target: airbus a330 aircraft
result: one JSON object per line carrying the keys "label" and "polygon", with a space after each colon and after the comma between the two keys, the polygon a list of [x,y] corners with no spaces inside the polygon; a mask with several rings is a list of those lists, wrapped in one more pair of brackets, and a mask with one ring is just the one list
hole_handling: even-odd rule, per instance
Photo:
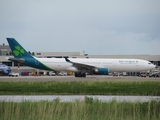
{"label": "airbus a330 aircraft", "polygon": [[7,38],[7,40],[14,56],[14,58],[8,58],[8,60],[17,62],[22,63],[28,66],[39,69],[53,71],[70,71],[75,72],[75,77],[86,77],[86,73],[96,74],[101,75],[108,75],[110,71],[111,72],[137,72],[151,70],[156,67],[150,62],[145,60],[137,59],[90,59],[92,58],[87,59],[83,58],[84,59],[76,58],[38,58],[30,55],[14,38]]}

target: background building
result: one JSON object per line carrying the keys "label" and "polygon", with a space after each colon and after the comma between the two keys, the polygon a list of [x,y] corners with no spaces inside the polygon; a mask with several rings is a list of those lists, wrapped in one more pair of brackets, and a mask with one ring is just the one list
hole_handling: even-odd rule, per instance
{"label": "background building", "polygon": [[[64,57],[71,58],[88,58],[86,59],[93,58],[128,58],[132,59],[132,58],[136,59],[140,59],[147,60],[151,62],[157,66],[158,66],[159,71],[160,69],[160,55],[90,55],[86,54],[83,52],[34,52],[28,51],[30,54],[36,56],[34,57],[45,58],[66,58]],[[25,66],[22,64],[21,63],[19,68],[18,65],[18,63],[9,61],[8,62],[7,57],[12,57],[12,53],[10,49],[9,45],[8,45],[2,44],[4,45],[0,45],[0,63],[6,64],[7,65],[11,67],[12,71],[17,71],[15,72],[20,71],[18,72],[23,71],[33,71],[37,70],[36,71],[38,70],[27,66]]]}

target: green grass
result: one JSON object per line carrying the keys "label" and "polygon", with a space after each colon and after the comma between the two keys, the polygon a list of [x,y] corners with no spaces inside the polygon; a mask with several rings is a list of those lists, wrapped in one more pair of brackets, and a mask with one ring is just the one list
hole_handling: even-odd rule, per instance
{"label": "green grass", "polygon": [[144,102],[143,103],[139,102],[134,102],[136,103],[130,102],[118,102],[114,100],[110,102],[102,102],[98,100],[93,100],[93,98],[86,98],[84,99],[86,100],[82,101],[77,100],[73,102],[61,102],[60,103],[58,99],[55,100],[50,102],[46,101],[34,102],[24,101],[19,103],[17,102],[0,102],[0,120],[159,120],[160,118],[160,102],[156,101]]}
{"label": "green grass", "polygon": [[54,82],[0,82],[0,95],[58,95],[84,95],[142,95],[146,96],[147,95],[156,96],[160,96],[160,82],[147,81],[137,82],[126,82],[122,81],[118,82],[107,82],[103,81],[85,82],[58,82],[52,81]]}

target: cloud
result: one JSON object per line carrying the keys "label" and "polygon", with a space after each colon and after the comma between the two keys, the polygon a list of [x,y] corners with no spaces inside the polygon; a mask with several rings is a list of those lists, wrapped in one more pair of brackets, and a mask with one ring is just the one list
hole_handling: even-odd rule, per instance
{"label": "cloud", "polygon": [[67,1],[63,0],[58,1],[52,0],[34,0],[22,1],[18,0],[12,1],[2,0],[0,7],[0,14],[1,18],[0,21],[0,43],[6,43],[5,37],[13,37],[17,39],[26,48],[31,51],[42,51],[47,52],[62,51],[81,51],[85,50],[89,54],[132,54],[160,54],[156,51],[160,50],[158,46],[160,42],[160,23],[159,25],[160,17],[160,11],[159,7],[160,1],[154,0],[150,1],[142,0],[141,1],[135,0],[134,1],[128,0],[117,1],[105,0],[98,1],[94,0],[85,0],[77,1],[71,0]]}

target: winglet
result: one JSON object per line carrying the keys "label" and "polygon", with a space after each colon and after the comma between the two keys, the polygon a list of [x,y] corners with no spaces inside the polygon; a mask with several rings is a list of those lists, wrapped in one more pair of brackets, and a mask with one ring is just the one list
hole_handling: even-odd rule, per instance
{"label": "winglet", "polygon": [[65,58],[66,62],[73,63],[67,58]]}

